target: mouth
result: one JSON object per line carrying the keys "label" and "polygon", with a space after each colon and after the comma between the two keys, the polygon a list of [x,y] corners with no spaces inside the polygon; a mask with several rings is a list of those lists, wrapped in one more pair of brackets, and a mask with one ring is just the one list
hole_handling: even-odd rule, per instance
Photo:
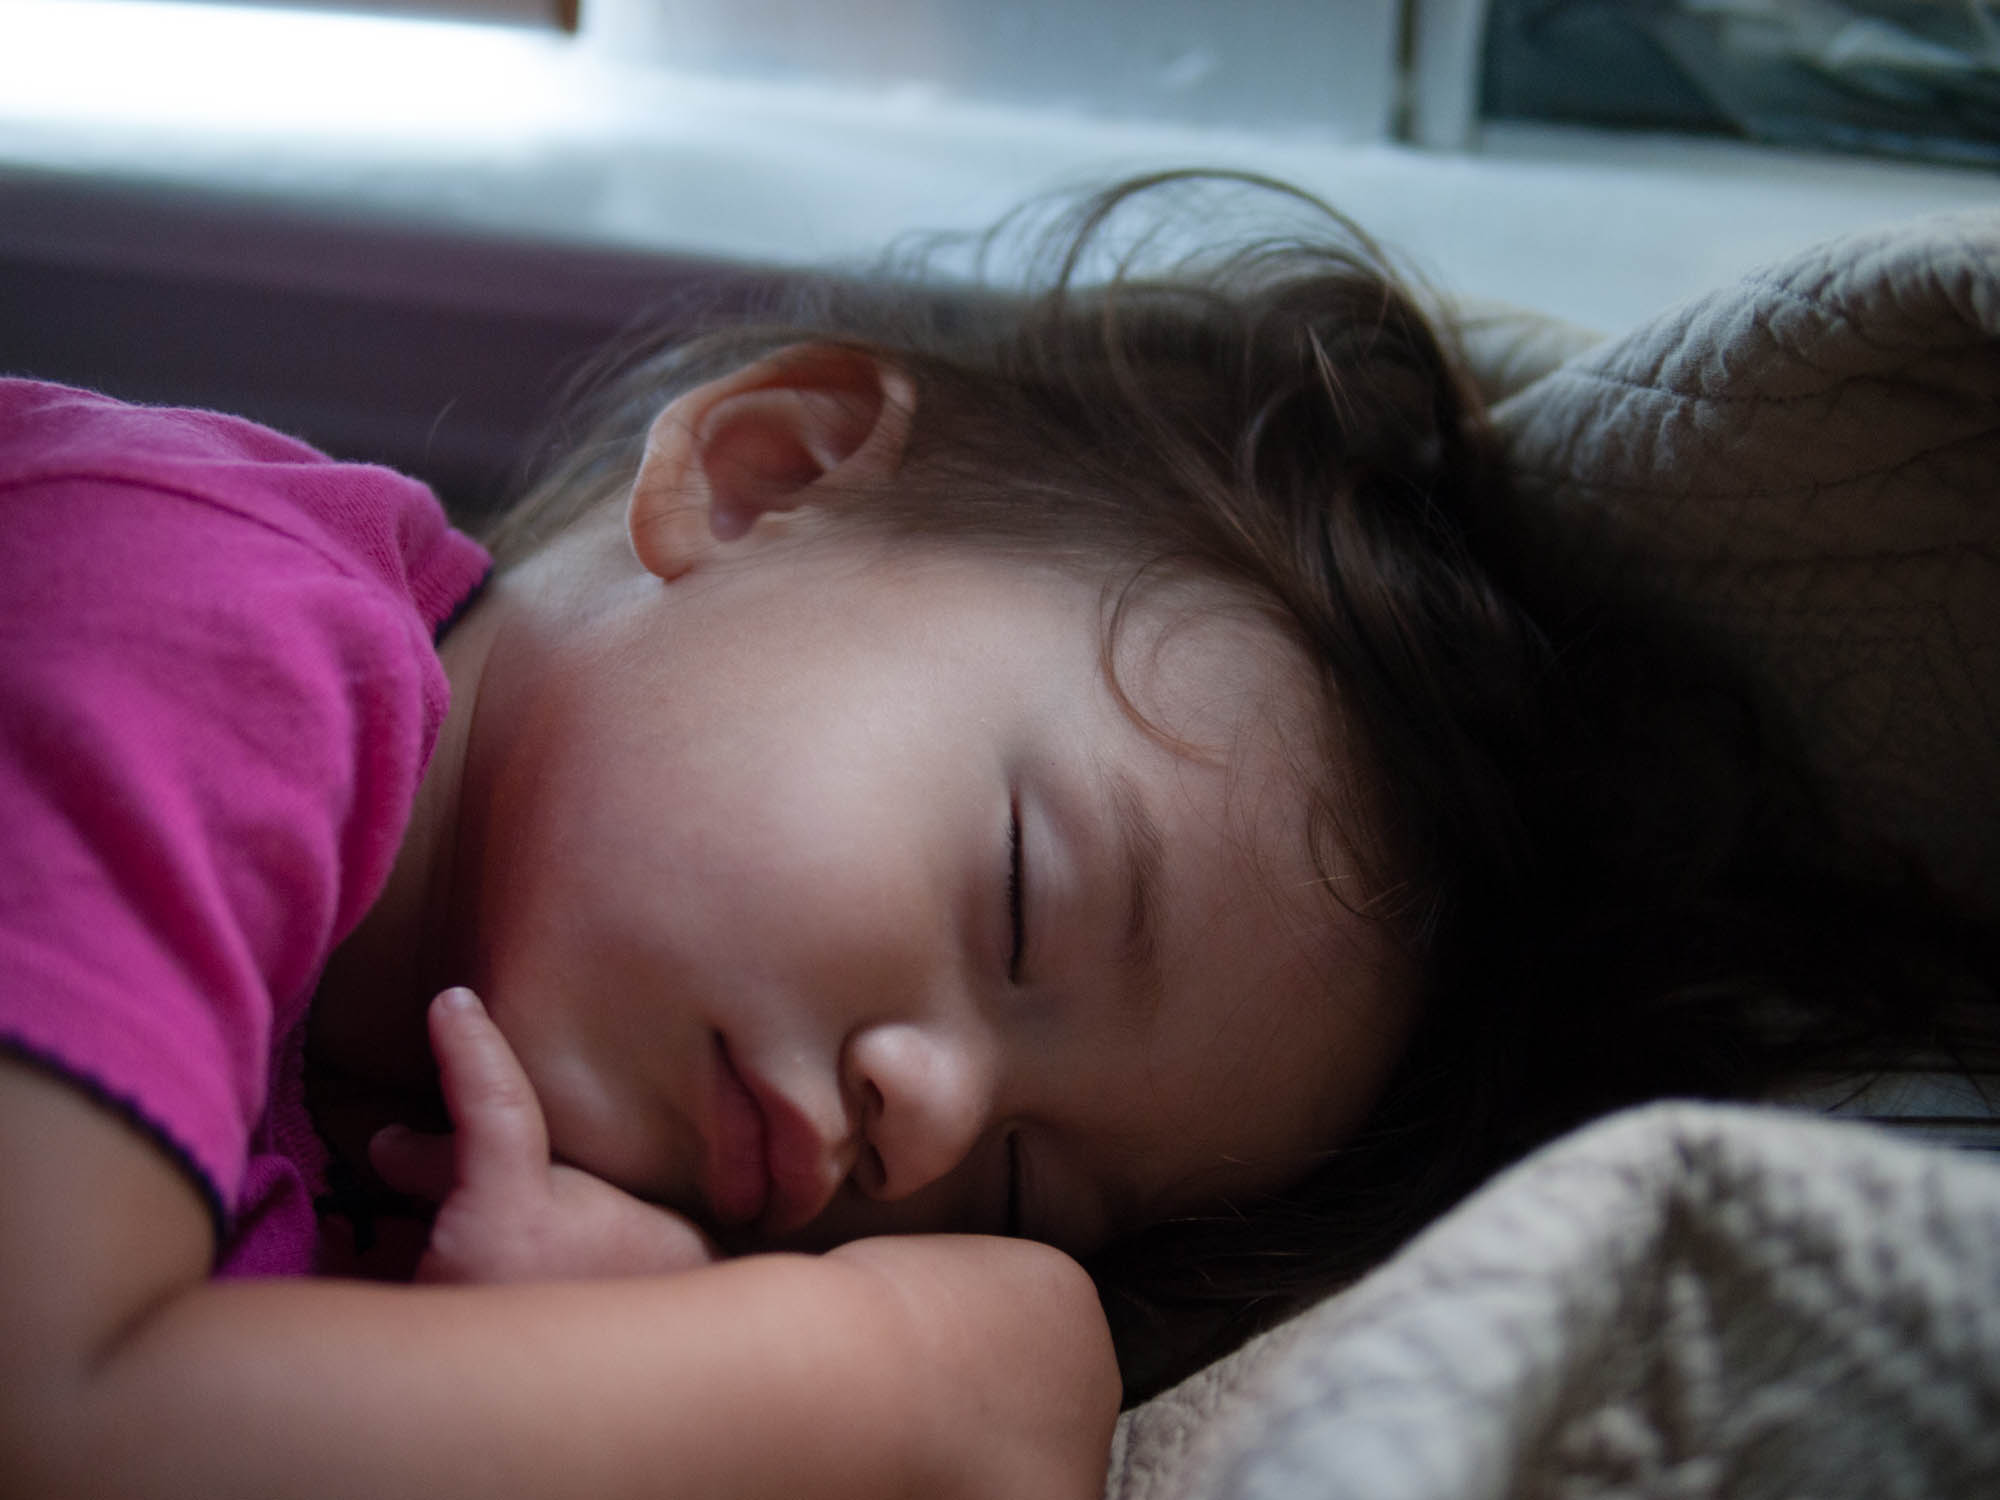
{"label": "mouth", "polygon": [[772,1241],[802,1229],[823,1211],[839,1187],[838,1151],[827,1144],[808,1116],[750,1066],[739,1067],[724,1038],[717,1033],[711,1128],[701,1187],[718,1229],[752,1232],[758,1242]]}
{"label": "mouth", "polygon": [[715,1038],[710,1107],[710,1130],[702,1166],[701,1190],[717,1226],[730,1229],[747,1225],[764,1213],[771,1194],[772,1179],[768,1163],[768,1131],[764,1110],[736,1066],[720,1033]]}

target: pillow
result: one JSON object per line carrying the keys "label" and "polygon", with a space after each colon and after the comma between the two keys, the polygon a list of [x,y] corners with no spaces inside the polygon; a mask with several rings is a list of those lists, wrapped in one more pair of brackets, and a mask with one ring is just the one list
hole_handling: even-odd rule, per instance
{"label": "pillow", "polygon": [[2000,913],[2000,211],[1940,217],[1841,238],[1660,315],[1631,333],[1573,358],[1499,402],[1494,417],[1517,472],[1534,562],[1568,585],[1628,589],[1677,611],[1749,669],[1775,712],[1796,732],[1831,791],[1856,868],[1886,874],[1895,849],[1908,849],[1944,887],[1990,917]]}

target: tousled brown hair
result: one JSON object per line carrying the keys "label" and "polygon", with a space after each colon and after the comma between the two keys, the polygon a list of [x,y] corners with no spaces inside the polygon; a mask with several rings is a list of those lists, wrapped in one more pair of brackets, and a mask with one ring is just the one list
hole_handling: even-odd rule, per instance
{"label": "tousled brown hair", "polygon": [[[1356,781],[1314,786],[1315,847],[1332,838],[1362,857],[1363,886],[1343,898],[1379,922],[1420,973],[1419,1025],[1371,1121],[1290,1192],[1138,1232],[1094,1262],[1138,1394],[1368,1268],[1505,1161],[1596,1112],[1659,1095],[1741,1096],[1888,1039],[1929,1036],[1943,995],[1993,996],[1990,937],[1916,889],[1859,888],[1836,874],[1802,761],[1759,716],[1753,694],[1664,620],[1634,617],[1615,600],[1545,597],[1520,567],[1503,462],[1461,361],[1379,249],[1336,212],[1281,184],[1239,174],[1174,173],[1137,180],[1081,200],[1044,228],[1025,283],[997,290],[923,281],[907,258],[893,276],[782,286],[770,307],[624,349],[557,437],[553,460],[488,537],[503,567],[630,484],[652,416],[676,392],[794,342],[832,339],[894,361],[919,390],[910,450],[896,484],[848,509],[878,535],[1000,548],[1095,569],[1121,601],[1160,578],[1218,582],[1275,624],[1310,660]],[[1220,243],[1179,253],[1169,241],[1192,226]]]}

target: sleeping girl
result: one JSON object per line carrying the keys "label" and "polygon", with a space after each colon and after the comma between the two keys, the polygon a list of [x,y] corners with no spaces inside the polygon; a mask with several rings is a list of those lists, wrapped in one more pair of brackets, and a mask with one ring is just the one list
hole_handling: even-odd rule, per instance
{"label": "sleeping girl", "polygon": [[[1451,352],[1367,241],[1335,219],[1087,286],[1078,269],[1137,213],[1214,224],[1200,193],[1300,204],[1276,184],[1169,179],[1131,184],[1082,205],[1041,288],[978,298],[883,286],[823,296],[791,318],[722,326],[629,359],[484,547],[453,529],[422,487],[233,419],[16,381],[0,384],[0,800],[0,1475],[9,1494],[1095,1496],[1121,1388],[1108,1323],[1176,1368],[1361,1270],[1508,1157],[1599,1109],[1664,1092],[1741,1093],[1868,1029],[1906,951],[1937,952],[1950,926],[1924,909],[1801,949],[1793,906],[1755,903],[1776,858],[1818,868],[1793,797],[1714,798],[1769,771],[1724,676],[1648,626],[1541,598],[1515,577],[1498,456]],[[1662,758],[1654,731],[1666,721],[1702,753]]]}

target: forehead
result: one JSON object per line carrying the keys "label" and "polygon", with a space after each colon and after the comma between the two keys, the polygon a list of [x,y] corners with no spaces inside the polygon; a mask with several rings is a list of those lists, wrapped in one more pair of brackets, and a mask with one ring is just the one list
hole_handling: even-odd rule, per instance
{"label": "forehead", "polygon": [[1317,775],[1313,763],[1326,718],[1323,695],[1303,655],[1262,611],[1234,590],[1203,580],[1143,580],[1100,587],[1104,668],[1115,696],[1141,727],[1197,765],[1220,765],[1233,760],[1246,775],[1264,775],[1281,768],[1269,763],[1272,751],[1293,763],[1284,769],[1309,781]]}

